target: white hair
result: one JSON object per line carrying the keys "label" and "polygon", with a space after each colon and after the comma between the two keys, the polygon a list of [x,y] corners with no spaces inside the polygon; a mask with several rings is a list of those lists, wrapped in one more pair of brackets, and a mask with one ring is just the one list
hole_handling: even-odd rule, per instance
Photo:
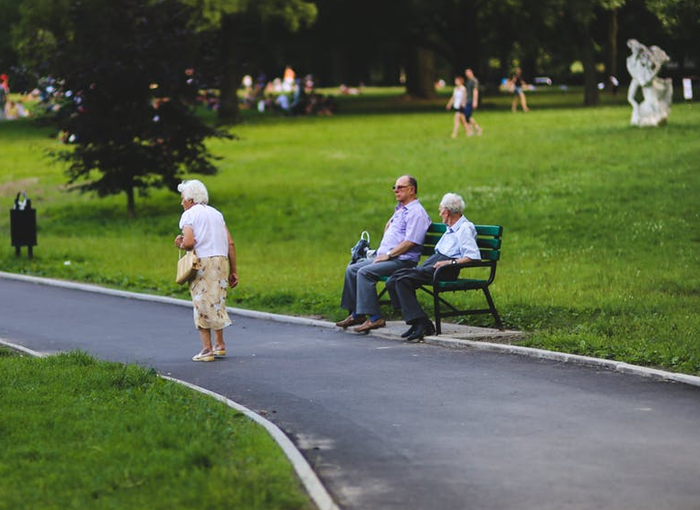
{"label": "white hair", "polygon": [[178,185],[177,189],[185,200],[191,200],[196,204],[208,204],[208,191],[204,184],[198,180],[185,180],[180,184]]}
{"label": "white hair", "polygon": [[446,193],[443,197],[440,203],[440,207],[444,208],[453,214],[457,213],[462,214],[464,210],[465,206],[465,202],[461,196],[454,193]]}

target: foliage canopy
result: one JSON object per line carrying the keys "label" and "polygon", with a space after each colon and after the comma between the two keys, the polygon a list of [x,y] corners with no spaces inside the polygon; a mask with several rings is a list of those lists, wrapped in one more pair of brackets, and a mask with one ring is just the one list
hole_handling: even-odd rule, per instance
{"label": "foliage canopy", "polygon": [[149,187],[173,188],[187,171],[211,175],[217,171],[204,144],[206,137],[227,136],[206,123],[194,113],[199,89],[194,69],[198,46],[198,35],[189,22],[193,14],[192,9],[173,0],[145,3],[138,0],[123,0],[117,3],[106,0],[71,1],[64,3],[62,12],[53,14],[47,19],[64,21],[62,28],[33,26],[54,35],[46,46],[39,45],[32,49],[37,57],[52,53],[46,71],[58,78],[56,85],[60,93],[60,108],[53,119],[67,145],[65,149],[53,152],[55,157],[68,163],[67,174],[72,189],[96,192],[99,196],[126,193],[128,215],[135,215],[135,191],[147,194]]}

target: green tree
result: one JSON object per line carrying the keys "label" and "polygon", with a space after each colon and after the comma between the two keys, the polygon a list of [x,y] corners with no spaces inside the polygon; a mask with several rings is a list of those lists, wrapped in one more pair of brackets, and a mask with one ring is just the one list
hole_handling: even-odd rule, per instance
{"label": "green tree", "polygon": [[18,18],[19,12],[20,0],[0,0],[0,12],[2,12],[2,16],[0,16],[0,34],[4,34],[4,37],[0,37],[0,73],[5,72],[17,64],[17,59],[16,52],[12,44],[11,37],[7,37],[11,32],[14,21]]}
{"label": "green tree", "polygon": [[[197,36],[188,23],[195,13],[174,0],[147,2],[139,0],[68,0],[60,5],[64,9],[40,11],[42,0],[26,0],[24,13],[35,18],[25,21],[26,35],[19,41],[29,41],[37,33],[48,33],[43,45],[18,45],[29,59],[46,56],[48,71],[61,82],[63,100],[55,122],[69,144],[65,150],[57,151],[54,156],[68,163],[67,176],[73,189],[96,192],[100,196],[126,193],[129,216],[135,215],[135,195],[137,191],[145,193],[152,187],[174,188],[186,171],[209,174],[217,171],[203,142],[209,136],[224,136],[197,117],[194,110],[198,92],[192,69],[196,60]],[[40,20],[48,12],[52,15],[45,18],[46,25]],[[36,6],[26,5],[36,1]]]}
{"label": "green tree", "polygon": [[672,40],[674,59],[681,65],[681,72],[685,72],[685,64],[688,57],[700,63],[700,44],[698,44],[698,35],[700,35],[700,3],[696,0],[647,0],[647,5],[649,9],[660,21],[663,28]]}

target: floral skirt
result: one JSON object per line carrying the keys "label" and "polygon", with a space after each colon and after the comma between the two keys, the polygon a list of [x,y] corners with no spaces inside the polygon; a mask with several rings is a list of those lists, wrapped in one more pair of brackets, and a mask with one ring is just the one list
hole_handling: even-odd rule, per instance
{"label": "floral skirt", "polygon": [[220,330],[232,324],[226,310],[226,298],[228,286],[229,263],[227,257],[223,256],[200,258],[201,268],[194,279],[190,282],[189,286],[193,302],[195,326],[199,329],[209,329]]}

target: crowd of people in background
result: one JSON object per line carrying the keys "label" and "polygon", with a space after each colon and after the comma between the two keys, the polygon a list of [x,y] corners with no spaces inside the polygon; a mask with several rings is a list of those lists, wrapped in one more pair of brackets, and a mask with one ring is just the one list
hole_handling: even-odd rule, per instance
{"label": "crowd of people in background", "polygon": [[[286,66],[281,76],[269,80],[264,72],[259,73],[256,78],[246,74],[242,79],[240,104],[243,109],[256,110],[261,113],[269,112],[286,116],[333,115],[338,111],[338,102],[333,95],[320,93],[315,87],[314,78],[310,73],[300,78],[291,66]],[[26,106],[28,101],[39,112],[56,112],[64,100],[71,99],[69,91],[64,91],[59,82],[51,76],[42,77],[34,89],[21,95],[15,94],[10,98],[10,78],[4,72],[0,77],[0,120],[13,120],[33,115]],[[473,112],[479,105],[479,82],[469,68],[464,74],[456,79],[454,91],[446,109],[455,109],[453,137],[455,137],[460,127],[464,127],[466,135],[481,134],[482,130],[473,117]],[[516,112],[519,104],[524,112],[529,111],[524,92],[532,87],[524,81],[519,67],[511,76],[503,79],[500,88],[502,92],[513,94],[512,111]],[[202,89],[198,97],[199,103],[212,110],[217,110],[219,106],[219,92],[214,89]],[[352,87],[342,84],[338,88],[338,95],[361,95],[363,86]],[[438,90],[446,86],[444,79],[435,83]]]}
{"label": "crowd of people in background", "polygon": [[10,78],[5,72],[0,75],[0,120],[15,120],[23,118],[32,117],[35,111],[43,111],[50,112],[57,111],[60,107],[60,102],[64,95],[59,85],[56,80],[49,76],[40,78],[35,88],[31,90],[21,90],[10,95]]}
{"label": "crowd of people in background", "polygon": [[249,74],[242,79],[243,97],[242,107],[248,109],[255,109],[261,113],[270,112],[293,116],[302,115],[334,115],[337,110],[337,103],[333,96],[322,94],[315,89],[313,76],[309,74],[302,78],[297,76],[291,66],[286,66],[282,77],[277,77],[269,81],[265,73],[260,73],[255,80]]}
{"label": "crowd of people in background", "polygon": [[9,78],[7,74],[0,74],[0,120],[15,120],[30,116],[30,112],[25,106],[26,97],[23,96],[17,101],[10,97],[10,89]]}

